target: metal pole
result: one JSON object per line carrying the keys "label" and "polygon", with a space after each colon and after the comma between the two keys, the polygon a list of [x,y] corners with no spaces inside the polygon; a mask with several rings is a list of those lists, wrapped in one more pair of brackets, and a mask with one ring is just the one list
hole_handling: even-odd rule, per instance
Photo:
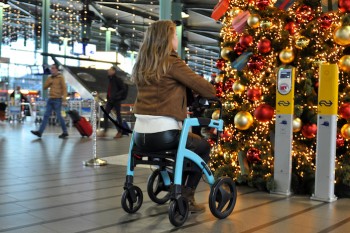
{"label": "metal pole", "polygon": [[92,141],[93,139],[92,148],[93,157],[92,159],[88,161],[85,161],[82,163],[86,166],[103,166],[109,164],[105,160],[98,158],[97,153],[97,144],[96,125],[96,115],[97,117],[96,110],[96,100],[98,97],[98,96],[97,92],[92,92],[93,99],[91,109],[92,107],[92,112],[91,123],[93,128]]}
{"label": "metal pole", "polygon": [[[68,42],[69,38],[63,38],[63,42],[64,52],[64,56],[68,55],[67,54],[67,50]],[[64,65],[66,65],[66,58],[64,58]]]}

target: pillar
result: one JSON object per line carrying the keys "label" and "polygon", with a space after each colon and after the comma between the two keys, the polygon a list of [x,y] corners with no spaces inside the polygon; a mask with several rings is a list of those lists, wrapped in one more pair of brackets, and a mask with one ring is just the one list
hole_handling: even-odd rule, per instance
{"label": "pillar", "polygon": [[[43,53],[48,53],[49,36],[50,22],[50,0],[43,0],[42,3],[42,22],[41,26],[42,26],[41,40],[41,44]],[[43,64],[48,64],[48,58],[47,56],[43,56]]]}
{"label": "pillar", "polygon": [[105,34],[106,34],[105,49],[105,51],[110,51],[111,49],[111,30],[107,29]]}
{"label": "pillar", "polygon": [[[50,22],[50,0],[43,0],[42,3],[42,14],[41,33],[41,42],[42,52],[44,53],[48,53],[49,36]],[[42,87],[41,93],[43,98],[46,98],[47,96],[47,91],[43,89],[43,86]],[[43,56],[43,65],[46,64],[51,65],[49,64],[48,63],[48,56]],[[48,76],[43,74],[42,83],[44,85],[45,82]]]}
{"label": "pillar", "polygon": [[[171,0],[160,0],[160,9],[159,16],[160,14],[159,20],[168,20],[170,19],[174,21],[182,22],[181,11],[182,13],[182,5],[181,1],[177,0],[174,2]],[[176,26],[176,30],[178,38],[178,47],[177,52],[179,56],[183,59],[185,54],[184,51],[182,44],[183,30],[183,24]]]}
{"label": "pillar", "polygon": [[2,43],[3,27],[3,5],[0,5],[0,58],[1,56],[2,49],[1,45],[2,47]]}
{"label": "pillar", "polygon": [[160,0],[159,3],[159,20],[164,20],[171,19],[172,3],[174,1],[170,0]]}

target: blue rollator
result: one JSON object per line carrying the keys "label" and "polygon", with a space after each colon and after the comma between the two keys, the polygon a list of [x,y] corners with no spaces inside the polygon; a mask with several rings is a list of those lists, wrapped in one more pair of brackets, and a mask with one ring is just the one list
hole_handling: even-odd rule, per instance
{"label": "blue rollator", "polygon": [[[184,169],[184,162],[190,161],[198,166],[204,173],[208,182],[211,187],[209,197],[209,206],[211,211],[214,216],[220,219],[224,219],[231,214],[235,206],[237,195],[236,187],[234,181],[228,177],[221,177],[215,181],[213,174],[206,163],[202,159],[201,157],[192,151],[186,149],[186,143],[189,131],[192,126],[198,126],[216,128],[218,137],[223,130],[223,119],[216,120],[207,118],[190,118],[185,119],[181,133],[179,145],[177,150],[172,150],[156,152],[143,152],[134,147],[134,143],[131,139],[128,157],[126,180],[122,197],[121,202],[123,209],[129,213],[136,213],[140,208],[143,201],[143,193],[139,187],[133,185],[134,169],[137,164],[147,164],[160,166],[150,175],[146,189],[151,200],[159,204],[165,204],[170,198],[170,203],[168,213],[170,222],[175,226],[180,226],[184,224],[189,214],[189,204],[185,197],[182,196],[182,177]],[[221,102],[220,104],[220,119],[221,117]]]}

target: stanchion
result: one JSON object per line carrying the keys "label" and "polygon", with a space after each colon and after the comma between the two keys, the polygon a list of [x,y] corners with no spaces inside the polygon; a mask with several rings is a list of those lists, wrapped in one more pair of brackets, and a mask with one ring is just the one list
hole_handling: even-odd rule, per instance
{"label": "stanchion", "polygon": [[276,116],[275,139],[274,173],[274,179],[276,183],[276,188],[272,193],[290,196],[291,194],[291,184],[292,162],[292,150],[293,130],[292,121],[293,123],[294,101],[294,85],[295,67],[282,68],[281,66],[278,73],[276,103]]}
{"label": "stanchion", "polygon": [[96,151],[97,146],[97,142],[96,125],[96,104],[97,92],[92,92],[92,95],[93,97],[91,109],[92,109],[92,115],[91,122],[93,129],[92,139],[93,141],[92,146],[93,158],[87,161],[83,161],[83,164],[86,166],[103,166],[107,165],[107,161],[104,160],[97,157],[97,149]]}

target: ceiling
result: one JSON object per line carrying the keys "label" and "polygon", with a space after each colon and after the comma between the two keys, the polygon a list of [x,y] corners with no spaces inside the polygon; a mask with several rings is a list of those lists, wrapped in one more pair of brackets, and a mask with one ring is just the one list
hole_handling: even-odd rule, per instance
{"label": "ceiling", "polygon": [[[100,26],[106,26],[118,29],[112,35],[111,48],[123,53],[127,51],[137,51],[140,43],[143,39],[143,35],[149,24],[159,19],[159,1],[132,0],[51,0],[50,11],[50,41],[61,43],[60,37],[68,37],[74,40],[81,40],[81,28],[80,13],[83,9],[84,5],[88,5],[88,9],[94,13],[92,20],[89,42],[97,45],[98,50],[105,50],[105,32],[100,30]],[[219,55],[220,50],[219,43],[219,36],[221,24],[210,18],[211,13],[217,1],[211,0],[182,0],[183,9],[190,17],[181,20],[184,27],[183,36],[183,46],[188,48],[185,59],[189,66],[197,72],[210,75],[212,72],[216,72],[215,62]],[[35,38],[40,42],[41,17],[43,0],[8,0],[8,4],[12,7],[5,11],[4,18],[4,25],[3,42],[10,43],[19,37],[30,38]]]}

